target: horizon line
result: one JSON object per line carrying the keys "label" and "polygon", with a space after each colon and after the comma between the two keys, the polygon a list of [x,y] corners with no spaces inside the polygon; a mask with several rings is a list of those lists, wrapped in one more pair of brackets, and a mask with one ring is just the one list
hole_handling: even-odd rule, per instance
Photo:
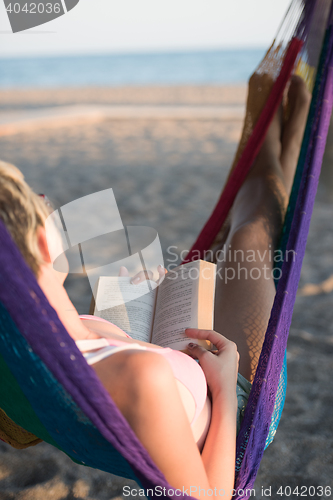
{"label": "horizon line", "polygon": [[157,55],[199,53],[234,51],[268,50],[266,45],[259,45],[257,44],[252,46],[246,45],[238,45],[214,47],[162,48],[158,49],[124,50],[119,49],[114,51],[112,50],[86,51],[79,51],[70,53],[66,52],[56,52],[47,54],[43,53],[37,53],[33,54],[29,53],[5,54],[0,54],[0,60],[13,59],[32,59],[39,58],[37,59],[63,57],[67,58],[76,57],[99,56],[129,56],[152,55]]}

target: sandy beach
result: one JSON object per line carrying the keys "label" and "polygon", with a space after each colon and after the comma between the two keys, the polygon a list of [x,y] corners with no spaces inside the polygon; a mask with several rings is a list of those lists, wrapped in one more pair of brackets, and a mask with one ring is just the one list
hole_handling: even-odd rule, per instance
{"label": "sandy beach", "polygon": [[[158,231],[167,267],[169,258],[168,247],[175,244],[178,253],[189,248],[215,205],[231,164],[241,131],[246,91],[245,86],[229,87],[140,87],[0,91],[0,158],[18,166],[36,192],[45,193],[57,207],[83,196],[109,187],[113,188],[124,225],[150,225]],[[331,494],[321,496],[319,487],[333,487],[333,396],[330,384],[333,371],[333,236],[332,213],[333,191],[333,133],[331,133],[311,226],[309,238],[288,346],[288,386],[285,408],[275,440],[265,453],[256,482],[256,498],[265,498],[261,488],[271,488],[271,498],[297,498],[296,492],[289,497],[287,485],[292,489],[313,486],[318,489],[312,498],[332,498]],[[106,473],[76,465],[59,451],[44,443],[20,452],[0,441],[0,500],[105,500],[122,497],[122,487],[129,482]],[[65,287],[80,314],[88,311],[91,293],[87,279],[71,274]],[[277,493],[281,485],[283,495]]]}

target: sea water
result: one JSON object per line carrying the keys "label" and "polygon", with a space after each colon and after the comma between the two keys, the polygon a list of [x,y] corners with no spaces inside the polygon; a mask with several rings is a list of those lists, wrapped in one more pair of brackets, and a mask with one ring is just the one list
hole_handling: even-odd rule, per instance
{"label": "sea water", "polygon": [[147,85],[183,85],[236,84],[245,83],[264,55],[265,49],[235,49],[224,50],[189,52],[125,54],[111,54],[68,56],[5,58],[0,58],[0,88],[57,87]]}

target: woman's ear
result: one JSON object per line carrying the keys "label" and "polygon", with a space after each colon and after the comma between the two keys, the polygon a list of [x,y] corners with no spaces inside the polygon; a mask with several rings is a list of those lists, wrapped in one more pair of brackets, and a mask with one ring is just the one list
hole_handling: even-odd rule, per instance
{"label": "woman's ear", "polygon": [[39,250],[43,260],[46,263],[44,264],[48,264],[52,263],[52,262],[49,251],[47,241],[45,228],[41,226],[39,226],[37,230],[37,241]]}

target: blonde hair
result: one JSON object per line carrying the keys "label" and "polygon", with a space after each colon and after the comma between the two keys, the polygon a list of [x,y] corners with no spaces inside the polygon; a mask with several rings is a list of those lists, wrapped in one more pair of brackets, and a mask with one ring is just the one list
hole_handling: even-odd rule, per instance
{"label": "blonde hair", "polygon": [[25,181],[23,175],[18,168],[6,162],[0,161],[0,218],[4,223],[29,266],[37,277],[39,268],[43,260],[39,249],[37,231],[39,226],[43,227],[46,219],[49,215],[49,211],[42,198],[35,194]]}

